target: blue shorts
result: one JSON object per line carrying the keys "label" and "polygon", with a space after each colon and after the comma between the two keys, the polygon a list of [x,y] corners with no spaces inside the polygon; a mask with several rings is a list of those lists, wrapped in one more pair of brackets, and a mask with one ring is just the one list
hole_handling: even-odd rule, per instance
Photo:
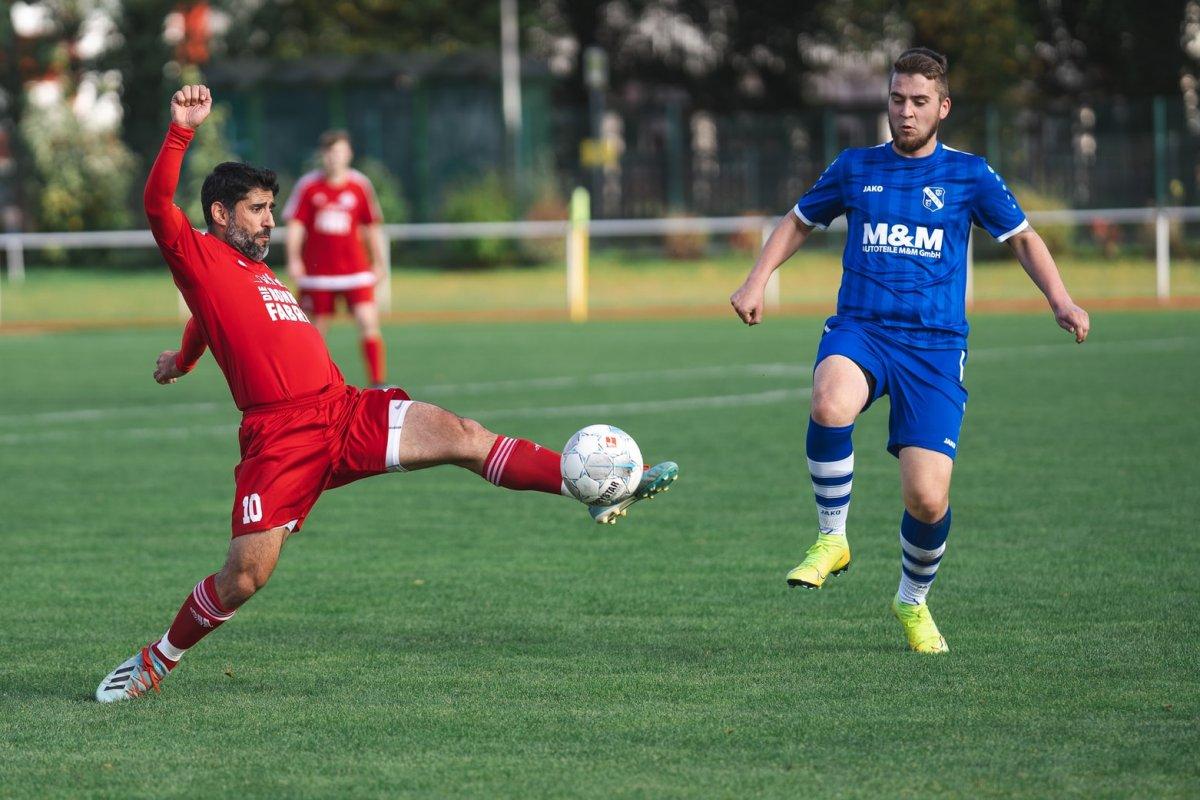
{"label": "blue shorts", "polygon": [[962,382],[967,351],[956,349],[923,349],[900,344],[889,338],[876,325],[836,316],[827,320],[814,365],[831,355],[841,355],[852,360],[873,377],[875,386],[867,406],[883,395],[889,395],[891,403],[888,449],[895,457],[904,446],[916,446],[955,457],[968,394]]}

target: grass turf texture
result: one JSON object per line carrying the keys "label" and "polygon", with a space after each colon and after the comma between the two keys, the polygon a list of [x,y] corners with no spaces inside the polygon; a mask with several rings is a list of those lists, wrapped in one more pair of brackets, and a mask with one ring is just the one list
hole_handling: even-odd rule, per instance
{"label": "grass turf texture", "polygon": [[[394,327],[388,331],[392,375],[417,395],[478,417],[492,428],[558,446],[582,424],[611,420],[633,433],[649,458],[677,458],[683,478],[671,494],[638,506],[615,528],[599,528],[568,500],[503,492],[453,467],[372,479],[325,495],[264,591],[184,660],[158,697],[106,708],[89,699],[101,676],[166,626],[193,583],[219,566],[227,544],[237,417],[211,358],[175,387],[151,382],[152,357],[178,340],[173,330],[0,337],[0,490],[5,578],[0,587],[0,797],[763,796],[1184,797],[1200,792],[1196,517],[1200,314],[1097,314],[1092,341],[1078,348],[1045,316],[977,317],[966,374],[971,396],[954,490],[955,525],[930,603],[952,650],[940,659],[909,654],[887,606],[897,583],[899,499],[895,461],[885,453],[886,402],[860,419],[851,535],[854,568],[818,592],[788,591],[783,578],[813,538],[815,514],[802,453],[809,368],[820,320],[789,318],[746,330],[733,320],[627,324]],[[332,348],[352,379],[361,375],[351,329],[335,328]],[[675,403],[671,412],[628,405],[653,400]]]}

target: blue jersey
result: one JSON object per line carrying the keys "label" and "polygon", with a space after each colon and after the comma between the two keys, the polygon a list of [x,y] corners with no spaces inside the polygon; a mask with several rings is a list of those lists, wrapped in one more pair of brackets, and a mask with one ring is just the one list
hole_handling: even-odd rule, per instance
{"label": "blue jersey", "polygon": [[965,311],[967,245],[971,223],[979,225],[1001,242],[1029,226],[1024,214],[1001,177],[981,157],[937,144],[933,154],[917,158],[902,157],[888,142],[877,146],[844,150],[795,205],[795,214],[806,224],[824,229],[839,215],[846,213],[849,231],[843,258],[843,275],[838,297],[838,315],[870,323],[898,342],[916,347],[965,349],[968,330]]}

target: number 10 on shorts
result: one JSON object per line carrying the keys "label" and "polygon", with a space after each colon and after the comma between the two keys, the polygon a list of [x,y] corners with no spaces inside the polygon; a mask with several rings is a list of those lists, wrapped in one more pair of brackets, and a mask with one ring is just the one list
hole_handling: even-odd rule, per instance
{"label": "number 10 on shorts", "polygon": [[252,493],[242,498],[242,507],[243,513],[242,524],[261,521],[262,517],[262,505],[260,496],[256,493]]}

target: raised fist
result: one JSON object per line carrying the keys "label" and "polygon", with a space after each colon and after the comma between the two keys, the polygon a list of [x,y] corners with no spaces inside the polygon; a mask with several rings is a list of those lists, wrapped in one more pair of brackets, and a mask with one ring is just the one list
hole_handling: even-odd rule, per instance
{"label": "raised fist", "polygon": [[172,121],[183,127],[194,130],[208,117],[212,106],[212,98],[208,87],[203,85],[185,85],[173,95],[171,102]]}

